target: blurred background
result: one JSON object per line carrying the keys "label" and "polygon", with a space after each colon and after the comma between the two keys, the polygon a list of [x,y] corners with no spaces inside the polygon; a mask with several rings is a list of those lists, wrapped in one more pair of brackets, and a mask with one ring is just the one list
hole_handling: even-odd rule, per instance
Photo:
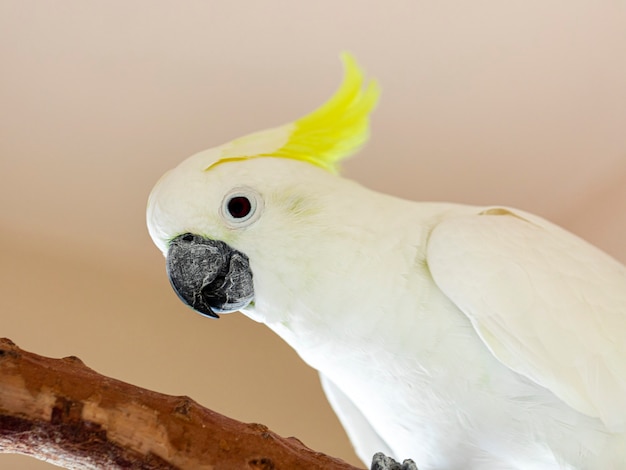
{"label": "blurred background", "polygon": [[[626,5],[617,1],[386,1],[165,1],[1,0],[0,9],[0,334],[28,350],[54,357],[76,355],[102,374],[165,393],[190,396],[205,406],[242,421],[263,423],[283,436],[297,436],[311,448],[359,463],[323,396],[316,375],[272,332],[237,313],[214,322],[196,315],[180,303],[168,285],[163,258],[149,238],[145,225],[145,201],[154,183],[167,170],[191,154],[257,130],[289,122],[312,110],[330,96],[341,81],[340,51],[352,51],[369,75],[378,78],[384,93],[373,118],[372,142],[343,168],[345,175],[375,189],[409,199],[510,205],[542,215],[589,240],[624,263],[626,251]],[[43,469],[50,465],[23,457],[0,455],[0,468]]]}

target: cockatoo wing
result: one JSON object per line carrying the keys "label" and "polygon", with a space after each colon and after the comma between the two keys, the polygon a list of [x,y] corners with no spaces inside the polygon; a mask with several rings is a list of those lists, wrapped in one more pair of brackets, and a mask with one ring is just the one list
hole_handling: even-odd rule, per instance
{"label": "cockatoo wing", "polygon": [[490,208],[476,214],[445,219],[432,230],[427,247],[427,262],[435,283],[469,318],[477,332],[491,352],[505,365],[548,389],[572,407],[587,415],[600,418],[611,431],[626,431],[626,268],[615,260],[576,236],[536,216],[509,208]]}
{"label": "cockatoo wing", "polygon": [[387,444],[378,434],[363,414],[347,395],[342,392],[337,385],[326,376],[320,373],[321,384],[329,402],[334,410],[352,443],[358,456],[365,462],[369,461],[372,457],[372,448],[389,456],[394,454]]}

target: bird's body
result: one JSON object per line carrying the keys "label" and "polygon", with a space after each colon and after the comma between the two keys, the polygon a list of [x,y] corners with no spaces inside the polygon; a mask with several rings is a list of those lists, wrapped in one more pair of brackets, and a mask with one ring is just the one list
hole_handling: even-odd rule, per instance
{"label": "bird's body", "polygon": [[[313,193],[323,190],[330,205],[317,208],[325,214],[324,223],[296,229],[306,237],[290,237],[288,245],[250,257],[251,264],[269,275],[255,283],[256,300],[253,307],[243,312],[264,323],[289,343],[309,365],[320,371],[328,395],[335,394],[333,405],[349,432],[360,456],[367,461],[375,451],[385,450],[398,458],[412,457],[422,469],[550,469],[561,468],[618,469],[626,459],[626,436],[607,433],[601,422],[577,412],[545,388],[504,366],[485,346],[466,315],[441,291],[428,268],[429,237],[443,222],[470,217],[513,217],[509,213],[477,215],[493,209],[451,204],[421,203],[399,200],[348,182],[335,195],[330,188],[307,187]],[[302,165],[297,162],[276,162],[269,159],[250,162],[262,173],[280,174],[275,164]],[[378,438],[362,439],[364,423],[350,431],[355,413],[361,413]],[[518,215],[538,222],[569,237],[573,236],[534,216],[515,210]],[[341,395],[349,397],[356,409],[344,407]],[[568,467],[573,458],[585,462],[584,466]],[[294,271],[272,269],[276,265],[291,266]],[[312,266],[303,277],[301,266]],[[249,254],[255,251],[242,245],[241,250]],[[612,457],[618,451],[621,455],[618,461]],[[342,197],[347,190],[353,197]],[[513,243],[525,244],[521,238]]]}
{"label": "bird's body", "polygon": [[[195,155],[163,178],[150,197],[148,220],[152,237],[166,255],[173,286],[184,301],[208,315],[238,310],[272,328],[321,374],[323,387],[361,457],[367,461],[377,451],[415,460],[421,470],[550,469],[608,470],[626,467],[626,267],[571,234],[538,217],[512,208],[411,202],[380,194],[332,174],[323,165],[297,156],[288,142],[305,124],[274,129]],[[346,102],[359,101],[356,91]],[[360,127],[353,115],[347,122]],[[324,120],[313,114],[315,125]]]}

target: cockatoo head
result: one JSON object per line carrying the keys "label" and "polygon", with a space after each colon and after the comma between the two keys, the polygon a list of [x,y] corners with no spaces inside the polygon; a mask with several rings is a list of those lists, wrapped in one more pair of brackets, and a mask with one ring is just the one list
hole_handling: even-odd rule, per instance
{"label": "cockatoo head", "polygon": [[[192,156],[164,175],[150,194],[147,212],[147,222],[151,238],[166,256],[168,276],[174,289],[183,301],[198,312],[213,317],[254,305],[258,289],[277,280],[265,275],[263,280],[254,277],[257,268],[266,272],[275,260],[280,260],[283,266],[297,262],[306,271],[301,257],[294,254],[308,244],[315,244],[314,235],[331,229],[334,206],[338,224],[346,208],[336,208],[342,205],[340,194],[344,185],[351,183],[336,176],[339,161],[357,151],[368,137],[368,116],[376,103],[379,93],[376,83],[372,81],[366,86],[361,72],[351,56],[343,54],[345,73],[344,81],[333,97],[314,112],[290,124],[249,135]],[[289,268],[281,272],[274,271],[275,276],[288,276]],[[316,256],[313,249],[308,251],[308,257]],[[290,244],[294,244],[294,250],[287,249]]]}

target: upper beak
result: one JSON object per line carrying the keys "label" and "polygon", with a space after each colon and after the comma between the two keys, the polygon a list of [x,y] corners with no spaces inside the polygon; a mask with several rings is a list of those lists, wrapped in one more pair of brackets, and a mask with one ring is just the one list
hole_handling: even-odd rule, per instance
{"label": "upper beak", "polygon": [[252,274],[247,256],[223,242],[209,239],[189,233],[185,233],[174,238],[170,243],[166,259],[167,271],[172,287],[183,302],[201,314],[218,319],[218,313],[229,313],[245,307],[252,301],[254,294]]}

